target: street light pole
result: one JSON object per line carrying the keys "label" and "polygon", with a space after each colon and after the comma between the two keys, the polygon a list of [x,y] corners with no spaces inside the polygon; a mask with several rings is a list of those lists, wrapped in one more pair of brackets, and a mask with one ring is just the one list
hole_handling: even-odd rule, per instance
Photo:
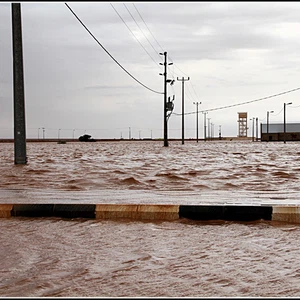
{"label": "street light pole", "polygon": [[267,143],[269,140],[269,115],[270,113],[274,113],[274,111],[267,111]]}
{"label": "street light pole", "polygon": [[256,141],[258,141],[258,117],[256,117]]}
{"label": "street light pole", "polygon": [[210,119],[212,118],[207,118],[208,122],[208,137],[207,135],[209,141],[210,139]]}
{"label": "street light pole", "polygon": [[286,106],[292,104],[292,102],[288,103],[284,103],[284,143],[286,143]]}
{"label": "street light pole", "polygon": [[200,102],[193,102],[193,104],[196,104],[196,134],[197,144],[198,142],[198,105],[202,103]]}

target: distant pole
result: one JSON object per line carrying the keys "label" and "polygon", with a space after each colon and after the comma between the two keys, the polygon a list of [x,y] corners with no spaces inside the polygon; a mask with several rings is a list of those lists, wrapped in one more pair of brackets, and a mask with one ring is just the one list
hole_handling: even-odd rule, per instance
{"label": "distant pole", "polygon": [[62,129],[58,129],[58,141],[60,138],[60,130]]}
{"label": "distant pole", "polygon": [[198,105],[202,103],[200,102],[193,102],[193,104],[196,104],[196,138],[198,144]]}
{"label": "distant pole", "polygon": [[256,118],[256,141],[258,141],[258,118]]}
{"label": "distant pole", "polygon": [[45,139],[45,128],[43,126],[42,130],[43,128],[43,139]]}
{"label": "distant pole", "polygon": [[275,112],[273,111],[267,111],[267,143],[269,140],[269,114]]}
{"label": "distant pole", "polygon": [[212,118],[207,118],[208,124],[208,136],[207,137],[209,141],[210,139],[210,119]]}
{"label": "distant pole", "polygon": [[75,129],[73,129],[73,141],[74,139],[74,135]]}
{"label": "distant pole", "polygon": [[219,138],[221,141],[221,125],[219,125]]}
{"label": "distant pole", "polygon": [[151,131],[151,140],[152,138],[152,129]]}
{"label": "distant pole", "polygon": [[255,127],[254,123],[255,119],[253,116],[252,121],[252,142],[254,142],[254,125]]}
{"label": "distant pole", "polygon": [[284,103],[284,143],[286,143],[286,105],[289,105],[293,103],[291,102],[289,103]]}
{"label": "distant pole", "polygon": [[177,80],[180,81],[182,81],[182,144],[184,144],[184,82],[189,80],[191,78],[189,77],[186,79],[185,80],[183,76],[182,79],[179,79],[177,76]]}
{"label": "distant pole", "polygon": [[206,116],[207,112],[203,112],[204,116],[204,141],[206,141],[206,130],[207,132],[206,127]]}
{"label": "distant pole", "polygon": [[39,138],[39,132],[40,128],[38,128],[38,140]]}
{"label": "distant pole", "polygon": [[129,141],[131,138],[131,128],[129,126]]}
{"label": "distant pole", "polygon": [[22,35],[21,8],[20,3],[11,3],[12,15],[12,29],[13,51],[13,83],[14,105],[14,147],[15,157],[14,164],[27,164],[26,147],[26,136],[25,113],[24,86],[23,63]]}

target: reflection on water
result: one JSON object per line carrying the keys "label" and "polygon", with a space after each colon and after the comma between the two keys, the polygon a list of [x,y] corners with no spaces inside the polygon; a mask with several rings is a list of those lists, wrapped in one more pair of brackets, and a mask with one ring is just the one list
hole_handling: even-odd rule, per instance
{"label": "reflection on water", "polygon": [[[146,221],[43,218],[20,218],[0,219],[0,275],[0,297],[300,297],[300,226],[269,221],[243,222],[210,221],[204,222],[182,219],[175,221]],[[163,147],[162,142],[121,142],[109,143],[27,143],[28,165],[14,165],[13,144],[0,144],[1,173],[0,189],[45,189],[74,191],[107,189],[116,190],[191,191],[214,190],[239,191],[299,191],[300,152],[298,143],[284,143],[188,142],[183,146],[178,142],[170,143],[170,147]]]}

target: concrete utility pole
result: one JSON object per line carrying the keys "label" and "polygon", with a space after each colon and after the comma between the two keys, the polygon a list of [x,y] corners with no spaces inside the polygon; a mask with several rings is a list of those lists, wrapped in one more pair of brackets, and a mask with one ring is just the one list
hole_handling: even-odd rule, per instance
{"label": "concrete utility pole", "polygon": [[189,80],[191,78],[189,77],[186,79],[185,80],[183,76],[182,79],[179,79],[177,76],[177,80],[180,81],[182,81],[182,144],[184,144],[184,82]]}
{"label": "concrete utility pole", "polygon": [[15,164],[27,164],[26,147],[26,137],[25,114],[24,87],[23,64],[22,35],[21,10],[20,3],[11,3],[12,15],[12,29],[13,51],[13,78],[14,108],[14,138]]}

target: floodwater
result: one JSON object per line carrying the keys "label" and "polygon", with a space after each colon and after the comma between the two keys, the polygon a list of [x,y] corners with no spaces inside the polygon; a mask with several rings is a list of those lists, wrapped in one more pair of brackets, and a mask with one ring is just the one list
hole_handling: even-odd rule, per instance
{"label": "floodwater", "polygon": [[[182,219],[174,221],[157,221],[39,218],[16,217],[7,219],[0,219],[0,297],[300,297],[300,225],[269,221],[244,222],[210,221],[205,222]],[[62,144],[50,143],[27,143],[28,165],[14,165],[14,143],[0,143],[0,189],[34,190],[39,189],[55,191],[100,191],[104,189],[128,191],[182,191],[192,193],[211,190],[241,192],[262,191],[299,192],[300,143],[220,142],[170,142],[168,147],[163,147],[163,141],[123,141],[119,142],[73,143]]]}

